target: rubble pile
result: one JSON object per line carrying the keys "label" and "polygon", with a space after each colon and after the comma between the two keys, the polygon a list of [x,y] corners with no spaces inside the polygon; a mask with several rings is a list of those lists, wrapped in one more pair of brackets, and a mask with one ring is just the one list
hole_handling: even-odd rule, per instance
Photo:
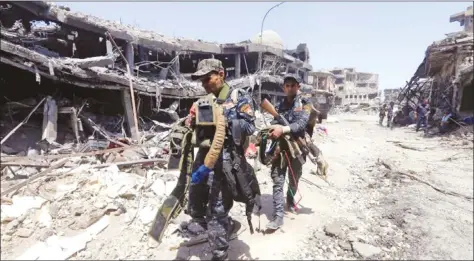
{"label": "rubble pile", "polygon": [[[2,197],[2,255],[24,259],[67,259],[86,248],[86,244],[95,237],[113,221],[113,217],[123,216],[115,221],[126,227],[135,223],[145,233],[165,195],[168,195],[175,186],[177,181],[176,173],[166,172],[153,166],[124,168],[113,164],[100,168],[94,167],[94,161],[88,161],[76,156],[74,167],[62,167],[40,180],[30,182],[27,186],[20,188],[12,198]],[[18,242],[23,246],[17,249]]]}

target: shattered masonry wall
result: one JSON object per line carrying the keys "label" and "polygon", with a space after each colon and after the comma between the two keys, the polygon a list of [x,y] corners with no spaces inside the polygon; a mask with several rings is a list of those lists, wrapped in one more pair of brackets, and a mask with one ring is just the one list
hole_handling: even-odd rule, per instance
{"label": "shattered masonry wall", "polygon": [[336,95],[339,105],[367,103],[379,96],[378,95],[379,83],[378,78],[378,74],[362,72],[358,72],[353,68],[335,68],[330,72],[335,75]]}
{"label": "shattered masonry wall", "polygon": [[[171,39],[153,32],[146,31],[72,11],[54,4],[40,1],[36,2],[1,2],[1,27],[0,62],[10,70],[19,70],[27,72],[33,76],[31,83],[21,86],[30,86],[32,96],[37,96],[43,88],[38,88],[34,85],[54,87],[46,95],[70,93],[69,97],[63,97],[71,108],[79,109],[84,105],[83,101],[94,97],[97,89],[102,89],[118,93],[122,102],[108,98],[103,101],[122,106],[125,120],[121,122],[127,135],[131,135],[140,130],[149,129],[150,123],[142,117],[152,117],[153,120],[168,123],[175,121],[186,114],[193,101],[206,93],[199,83],[190,80],[190,74],[195,71],[198,62],[203,59],[214,57],[223,61],[229,81],[252,76],[260,81],[240,81],[247,84],[240,87],[253,87],[259,82],[264,86],[279,85],[285,72],[293,72],[305,75],[313,68],[307,63],[287,54],[282,50],[251,43],[222,45],[183,39]],[[77,97],[78,91],[66,91],[66,85],[80,87],[92,91],[84,97]],[[136,99],[130,99],[130,82],[127,73],[128,67],[132,73],[131,81]],[[263,66],[259,69],[258,62],[259,52],[263,53],[265,57]],[[93,107],[83,110],[82,114],[92,113]],[[87,117],[82,124],[88,124]],[[58,105],[58,110],[65,108]],[[134,106],[137,111],[136,117],[134,111]],[[24,93],[31,93],[26,89]],[[268,92],[272,95],[280,94]]]}
{"label": "shattered masonry wall", "polygon": [[[418,101],[428,98],[433,108],[448,109],[458,113],[464,110],[468,114],[472,114],[473,103],[472,98],[467,99],[464,95],[472,95],[473,62],[474,46],[473,32],[472,31],[463,31],[447,34],[446,38],[435,42],[427,48],[425,58],[407,84],[400,92],[398,99],[401,102],[410,106],[415,106]],[[472,7],[467,11],[451,16],[450,21],[462,21],[461,24],[467,22],[472,21]]]}

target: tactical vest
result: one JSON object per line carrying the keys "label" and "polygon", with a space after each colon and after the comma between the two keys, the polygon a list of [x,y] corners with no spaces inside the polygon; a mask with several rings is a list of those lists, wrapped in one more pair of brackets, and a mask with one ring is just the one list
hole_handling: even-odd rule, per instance
{"label": "tactical vest", "polygon": [[[223,169],[224,174],[228,182],[227,183],[233,195],[233,200],[246,204],[246,214],[251,233],[255,232],[251,220],[251,216],[256,205],[259,211],[261,209],[260,194],[261,194],[258,181],[251,165],[246,161],[244,153],[249,144],[249,137],[246,137],[243,147],[236,147],[232,140],[226,142],[232,142],[231,152],[233,155],[231,162],[224,160]],[[222,104],[230,97],[236,106],[240,92],[239,88],[233,90],[225,83],[217,98],[212,94],[210,94],[196,102],[196,127],[192,139],[193,144],[201,148],[209,148],[215,131],[215,117],[213,107],[213,103]]]}
{"label": "tactical vest", "polygon": [[[213,104],[216,103],[220,105],[224,103],[230,96],[234,104],[237,104],[238,99],[240,90],[238,89],[231,89],[227,83],[225,83],[217,98],[211,93],[200,99],[196,103],[196,127],[192,137],[192,144],[198,147],[203,148],[209,148],[214,134],[216,125],[215,121],[215,117],[213,109]],[[248,148],[249,142],[249,137],[247,137],[243,145],[244,149]]]}
{"label": "tactical vest", "polygon": [[215,118],[213,107],[214,103],[220,104],[224,103],[227,98],[230,91],[230,87],[226,84],[224,84],[218,98],[216,99],[215,95],[211,93],[200,99],[196,103],[196,125],[195,130],[192,137],[192,143],[196,146],[203,148],[209,148],[213,137],[215,132],[216,123]]}

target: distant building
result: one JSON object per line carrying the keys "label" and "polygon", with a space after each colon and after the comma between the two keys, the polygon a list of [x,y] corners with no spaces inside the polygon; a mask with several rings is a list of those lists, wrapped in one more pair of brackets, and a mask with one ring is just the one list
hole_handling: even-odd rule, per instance
{"label": "distant building", "polygon": [[392,89],[384,89],[383,91],[384,97],[384,101],[385,103],[393,101],[394,102],[396,102],[399,94],[400,92],[400,88],[396,88]]}
{"label": "distant building", "polygon": [[368,104],[372,100],[378,97],[378,91],[379,87],[378,74],[363,72],[358,72],[353,68],[336,68],[331,71],[335,78],[336,96],[335,101],[335,105],[359,104],[364,103]]}
{"label": "distant building", "polygon": [[335,79],[335,75],[328,71],[310,71],[308,77],[308,84],[312,85],[314,89],[318,90],[322,90],[330,92],[334,92],[336,90]]}
{"label": "distant building", "polygon": [[473,31],[473,6],[469,6],[466,11],[463,11],[450,16],[450,22],[459,22],[461,26],[464,26],[464,31],[472,33]]}

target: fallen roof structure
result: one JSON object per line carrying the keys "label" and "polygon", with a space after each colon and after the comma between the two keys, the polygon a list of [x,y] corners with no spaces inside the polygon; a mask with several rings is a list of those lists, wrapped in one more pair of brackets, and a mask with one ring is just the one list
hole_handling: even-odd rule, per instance
{"label": "fallen roof structure", "polygon": [[432,107],[447,109],[457,112],[464,110],[472,110],[472,102],[462,93],[472,91],[473,67],[473,34],[468,32],[460,32],[448,34],[446,38],[440,41],[435,42],[427,48],[425,57],[413,76],[401,90],[397,100],[413,107],[422,99],[429,99]]}
{"label": "fallen roof structure", "polygon": [[[10,85],[5,90],[18,99],[25,99],[27,95],[36,95],[38,89],[24,72],[32,74],[38,86],[51,89],[47,93],[49,104],[60,103],[68,104],[57,109],[58,111],[75,109],[79,118],[86,98],[77,99],[80,92],[91,100],[92,93],[84,94],[82,90],[109,91],[99,99],[103,110],[114,111],[109,113],[125,115],[125,133],[136,141],[140,140],[139,129],[143,130],[147,118],[153,119],[155,126],[164,114],[168,120],[175,121],[186,115],[193,101],[206,94],[201,84],[190,80],[190,74],[196,70],[197,64],[200,60],[213,57],[222,60],[228,82],[235,87],[251,89],[256,99],[262,94],[282,96],[281,84],[285,73],[299,74],[304,80],[312,69],[309,63],[309,51],[305,44],[300,44],[296,50],[285,50],[248,41],[230,44],[219,44],[195,40],[170,38],[154,32],[144,30],[73,11],[68,8],[42,1],[28,2],[9,2],[0,3],[1,23],[0,67],[7,72],[2,79]],[[117,126],[122,120],[111,120],[112,127],[109,132],[121,131]],[[302,91],[310,91],[312,86],[302,83]],[[4,98],[3,102],[9,106],[15,102]],[[21,90],[12,86],[25,86],[31,89]],[[68,93],[68,97],[56,97],[58,93]],[[32,108],[36,103],[25,106],[20,103],[22,108]],[[89,124],[89,119],[85,118],[83,124]],[[97,125],[88,126],[96,131]],[[21,73],[23,78],[14,78]],[[113,105],[106,108],[105,102]],[[114,110],[110,108],[115,106],[121,107]],[[83,110],[82,117],[87,113]]]}

